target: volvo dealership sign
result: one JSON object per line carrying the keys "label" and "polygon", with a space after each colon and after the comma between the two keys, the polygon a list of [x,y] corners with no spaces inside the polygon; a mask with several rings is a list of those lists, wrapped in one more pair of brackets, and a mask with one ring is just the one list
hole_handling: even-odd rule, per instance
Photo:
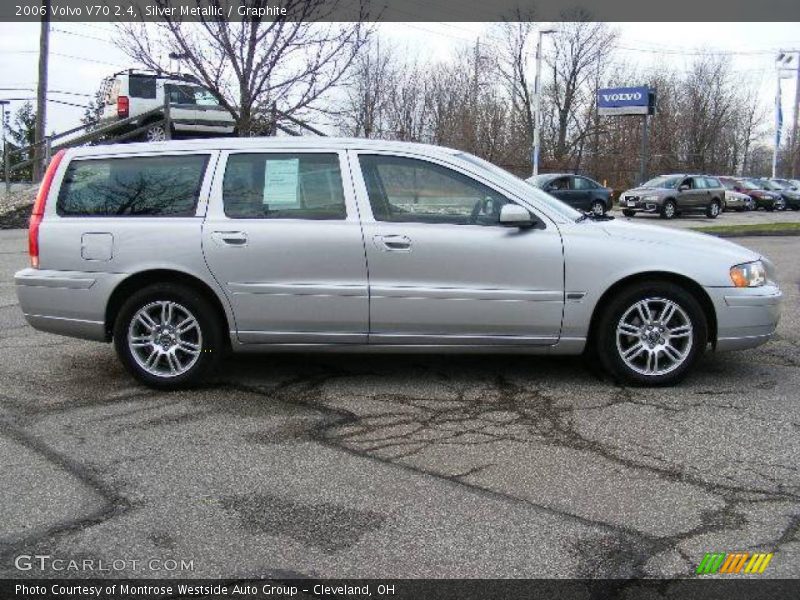
{"label": "volvo dealership sign", "polygon": [[597,90],[597,110],[599,115],[650,115],[655,114],[655,91],[647,87],[624,87],[622,88],[606,88]]}

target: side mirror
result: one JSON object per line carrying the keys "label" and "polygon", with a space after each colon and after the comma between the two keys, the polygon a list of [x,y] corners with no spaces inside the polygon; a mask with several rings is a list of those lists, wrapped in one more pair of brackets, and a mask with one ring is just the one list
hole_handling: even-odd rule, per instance
{"label": "side mirror", "polygon": [[678,191],[681,192],[686,191],[690,189],[690,186],[686,184],[682,184],[678,187]]}
{"label": "side mirror", "polygon": [[740,193],[742,192],[742,188],[738,186],[736,186],[733,188],[735,192],[739,192]]}
{"label": "side mirror", "polygon": [[534,223],[532,216],[528,210],[521,206],[509,203],[504,205],[500,211],[499,220],[501,225],[509,227],[531,227]]}

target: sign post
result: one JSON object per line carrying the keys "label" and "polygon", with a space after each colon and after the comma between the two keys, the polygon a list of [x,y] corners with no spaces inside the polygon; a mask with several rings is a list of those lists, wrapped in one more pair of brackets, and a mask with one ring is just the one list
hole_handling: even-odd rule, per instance
{"label": "sign post", "polygon": [[643,182],[647,174],[648,128],[649,116],[655,114],[656,92],[648,87],[644,86],[637,87],[605,88],[597,90],[597,115],[602,116],[618,116],[641,115],[643,120],[642,127],[642,137],[639,176],[639,183]]}

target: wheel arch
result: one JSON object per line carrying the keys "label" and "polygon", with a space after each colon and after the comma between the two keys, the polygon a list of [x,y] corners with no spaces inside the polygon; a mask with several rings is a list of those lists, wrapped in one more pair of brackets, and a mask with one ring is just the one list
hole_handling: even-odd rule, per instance
{"label": "wheel arch", "polygon": [[229,340],[229,332],[233,329],[231,321],[218,294],[206,283],[197,277],[181,271],[169,269],[152,269],[133,274],[121,281],[114,289],[110,296],[106,306],[104,325],[106,340],[111,342],[114,323],[121,308],[127,298],[136,291],[148,285],[159,283],[175,283],[184,285],[200,292],[213,306],[221,324],[225,327],[223,339]]}
{"label": "wheel arch", "polygon": [[668,282],[681,286],[694,296],[701,306],[706,317],[708,326],[709,342],[716,348],[717,336],[717,320],[714,305],[710,297],[700,284],[685,275],[664,271],[652,271],[633,274],[620,279],[607,288],[598,300],[592,312],[587,339],[587,347],[591,347],[596,339],[597,330],[602,314],[611,298],[621,290],[633,284],[648,281]]}

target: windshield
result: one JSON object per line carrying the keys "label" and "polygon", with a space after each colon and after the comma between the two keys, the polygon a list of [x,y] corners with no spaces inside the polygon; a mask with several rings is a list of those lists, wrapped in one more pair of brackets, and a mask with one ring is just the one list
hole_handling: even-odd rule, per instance
{"label": "windshield", "polygon": [[648,188],[663,188],[674,189],[683,180],[683,176],[659,176],[644,183],[641,187]]}
{"label": "windshield", "polygon": [[740,183],[743,188],[751,190],[756,190],[761,188],[752,182],[747,180],[741,180]]}
{"label": "windshield", "polygon": [[574,209],[565,203],[548,194],[543,192],[529,183],[517,177],[508,171],[476,156],[466,153],[460,153],[456,156],[466,161],[489,171],[503,179],[510,181],[517,187],[521,184],[531,190],[531,195],[534,199],[534,203],[544,204],[564,218],[573,221],[581,217],[582,213]]}
{"label": "windshield", "polygon": [[776,182],[770,181],[765,179],[762,183],[766,189],[776,191],[783,190],[784,188],[783,186]]}
{"label": "windshield", "polygon": [[720,181],[724,187],[728,190],[732,190],[736,187],[736,183],[732,180],[728,179],[720,179]]}

